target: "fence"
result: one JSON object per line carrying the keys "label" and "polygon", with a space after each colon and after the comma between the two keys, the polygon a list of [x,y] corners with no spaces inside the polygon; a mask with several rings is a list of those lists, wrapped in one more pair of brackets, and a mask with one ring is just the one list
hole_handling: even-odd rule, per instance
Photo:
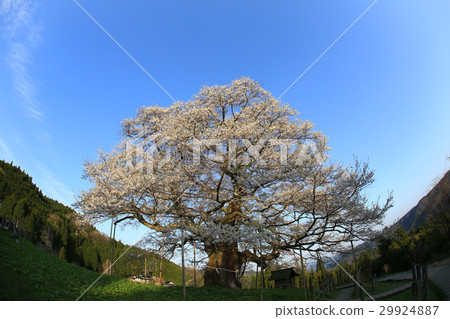
{"label": "fence", "polygon": [[427,300],[428,294],[428,270],[426,265],[415,264],[412,269],[412,276],[413,280],[412,287],[412,300],[415,301],[423,300]]}

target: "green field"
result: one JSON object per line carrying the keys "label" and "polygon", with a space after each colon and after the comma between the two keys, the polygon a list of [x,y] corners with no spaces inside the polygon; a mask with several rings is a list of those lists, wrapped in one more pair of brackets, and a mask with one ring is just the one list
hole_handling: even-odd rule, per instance
{"label": "green field", "polygon": [[[182,287],[162,287],[150,284],[135,283],[122,278],[103,276],[99,279],[100,274],[62,261],[56,257],[42,250],[25,239],[10,239],[10,232],[0,230],[0,300],[77,300],[91,285],[94,281],[98,280],[79,300],[158,300],[162,301],[183,300]],[[256,301],[261,300],[261,290],[251,289],[234,290],[215,287],[187,287],[187,300],[237,300]],[[296,288],[290,289],[269,289],[264,291],[264,300],[304,300],[304,290]],[[385,300],[410,300],[411,292],[408,290]],[[436,287],[430,284],[430,300],[442,300]],[[393,283],[389,282],[378,286],[378,292],[390,289],[392,285],[401,285],[402,282]],[[331,301],[336,294],[336,290],[327,296]],[[311,300],[311,292],[307,290],[307,300]]]}
{"label": "green field", "polygon": [[[24,239],[10,239],[10,232],[0,230],[0,253],[1,257],[0,265],[0,300],[76,300],[101,274],[61,261],[56,257],[46,252]],[[182,287],[162,287],[149,284],[135,283],[122,278],[102,276],[97,282],[84,296],[80,300],[183,300]],[[187,287],[187,296],[189,300],[261,300],[260,291],[253,289],[232,290],[215,287],[201,287],[197,288]],[[264,300],[304,300],[304,294],[303,289],[271,289],[264,291]],[[308,291],[308,300],[311,293]]]}

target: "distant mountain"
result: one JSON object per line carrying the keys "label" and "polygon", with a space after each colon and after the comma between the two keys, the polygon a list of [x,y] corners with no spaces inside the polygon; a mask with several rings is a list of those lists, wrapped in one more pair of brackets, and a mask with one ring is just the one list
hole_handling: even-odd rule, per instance
{"label": "distant mountain", "polygon": [[[376,246],[376,242],[372,241],[366,241],[356,246],[355,247],[355,252],[356,256],[358,256],[363,252],[367,250],[374,249]],[[348,252],[344,253],[340,253],[339,255],[332,257],[340,264],[348,264],[353,262],[353,256],[351,251],[349,248]],[[329,261],[324,261],[324,264],[327,269],[332,269],[336,267],[336,263],[332,260],[327,260]]]}
{"label": "distant mountain", "polygon": [[416,229],[423,224],[429,219],[441,211],[450,209],[450,169],[444,176],[428,193],[428,194],[421,199],[416,206],[415,206],[402,217],[397,223],[401,225],[409,233],[412,229]]}
{"label": "distant mountain", "polygon": [[[443,210],[450,210],[450,169],[435,186],[421,200],[398,221],[390,227],[395,227],[400,224],[404,228],[406,232],[410,232],[412,229],[416,229],[420,226]],[[376,242],[371,241],[367,241],[355,246],[355,254],[358,255],[366,250],[376,248]],[[353,257],[350,250],[349,252],[340,254],[334,257],[336,261],[343,264],[353,262]],[[328,268],[335,268],[335,263],[330,261],[324,265]]]}

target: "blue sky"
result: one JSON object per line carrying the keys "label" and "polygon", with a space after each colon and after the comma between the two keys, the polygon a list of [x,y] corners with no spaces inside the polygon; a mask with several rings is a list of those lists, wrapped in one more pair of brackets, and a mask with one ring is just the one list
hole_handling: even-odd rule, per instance
{"label": "blue sky", "polygon": [[[376,182],[367,192],[373,200],[386,197],[388,190],[394,190],[395,207],[388,212],[386,223],[391,223],[409,210],[429,190],[431,182],[449,168],[450,144],[450,19],[450,1],[379,0],[282,98],[329,137],[332,158],[349,164],[355,156],[370,163],[375,172]],[[119,141],[120,121],[134,115],[137,108],[143,105],[169,106],[172,101],[72,0],[0,0],[0,158],[14,163],[27,171],[45,194],[66,204],[73,203],[74,194],[90,185],[81,179],[83,159],[96,159],[98,147],[108,152]],[[242,76],[253,78],[278,97],[363,12],[372,4],[374,0],[310,1],[144,1],[78,0],[82,6],[177,100],[190,99],[203,85],[226,84]],[[118,237],[129,244],[139,237],[135,230],[120,233]],[[108,228],[104,225],[99,228],[106,233]]]}

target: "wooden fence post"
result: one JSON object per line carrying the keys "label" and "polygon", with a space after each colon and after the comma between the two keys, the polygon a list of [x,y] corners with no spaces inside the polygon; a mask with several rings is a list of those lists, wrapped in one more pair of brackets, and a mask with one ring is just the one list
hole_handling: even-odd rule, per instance
{"label": "wooden fence post", "polygon": [[310,289],[312,293],[312,299],[314,302],[315,298],[315,289],[312,276],[310,278],[309,276]]}
{"label": "wooden fence post", "polygon": [[372,292],[374,292],[374,294],[377,290],[377,280],[376,276],[373,275],[372,280]]}
{"label": "wooden fence post", "polygon": [[428,297],[428,272],[427,265],[424,265],[422,269],[423,286],[422,299],[422,300],[426,301]]}
{"label": "wooden fence post", "polygon": [[416,268],[416,264],[414,264],[412,270],[412,276],[413,280],[412,287],[412,300],[414,301],[418,300],[418,286],[417,277]]}

